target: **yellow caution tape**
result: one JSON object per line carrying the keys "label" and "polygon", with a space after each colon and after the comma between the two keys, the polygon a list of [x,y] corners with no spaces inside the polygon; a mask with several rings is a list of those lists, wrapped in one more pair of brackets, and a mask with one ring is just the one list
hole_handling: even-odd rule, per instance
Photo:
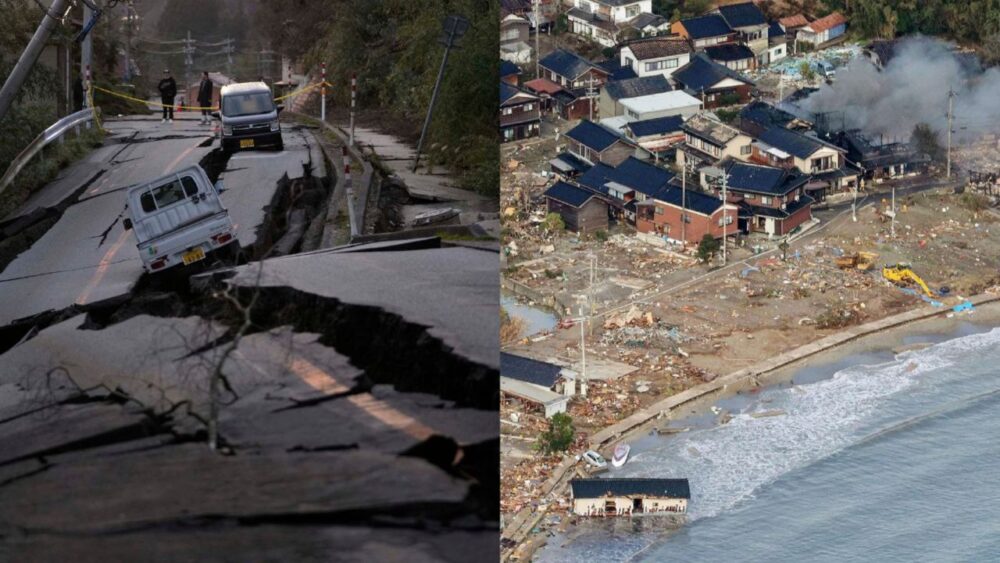
{"label": "yellow caution tape", "polygon": [[[148,105],[159,107],[171,107],[178,110],[199,111],[209,111],[218,110],[217,106],[208,107],[196,106],[187,106],[177,105],[165,106],[165,104],[153,101],[140,99],[126,94],[106,89],[96,86],[92,86],[92,90],[97,90],[113,96],[134,101]],[[300,90],[287,95],[274,98],[274,101],[279,101],[302,94],[306,92],[321,86],[333,86],[328,82],[324,81],[306,87]]]}

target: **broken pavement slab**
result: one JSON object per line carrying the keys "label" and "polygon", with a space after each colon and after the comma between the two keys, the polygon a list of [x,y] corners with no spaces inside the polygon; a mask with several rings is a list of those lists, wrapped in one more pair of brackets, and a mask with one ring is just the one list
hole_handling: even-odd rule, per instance
{"label": "broken pavement slab", "polygon": [[[461,247],[403,251],[359,252],[318,251],[306,254],[276,258],[192,277],[192,286],[202,289],[221,283],[248,292],[261,288],[262,296],[257,305],[258,315],[272,317],[271,325],[292,324],[300,332],[322,332],[326,343],[346,355],[378,383],[392,383],[400,390],[434,393],[463,405],[492,410],[498,405],[499,370],[497,296],[499,292],[497,252]],[[294,316],[287,304],[297,303]]]}

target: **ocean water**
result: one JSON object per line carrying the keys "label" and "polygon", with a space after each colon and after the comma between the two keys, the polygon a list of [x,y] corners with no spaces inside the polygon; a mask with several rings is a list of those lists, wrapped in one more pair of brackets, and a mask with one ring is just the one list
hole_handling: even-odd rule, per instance
{"label": "ocean water", "polygon": [[[1000,561],[1000,328],[943,341],[923,350],[879,357],[884,361],[835,367],[832,376],[809,384],[767,389],[742,405],[729,424],[667,437],[647,437],[634,443],[632,460],[612,476],[688,477],[693,495],[686,525],[671,531],[650,522],[637,524],[588,519],[563,536],[555,536],[535,559],[544,562],[593,560],[714,562],[721,561]],[[753,418],[750,413],[783,409],[783,416]]]}

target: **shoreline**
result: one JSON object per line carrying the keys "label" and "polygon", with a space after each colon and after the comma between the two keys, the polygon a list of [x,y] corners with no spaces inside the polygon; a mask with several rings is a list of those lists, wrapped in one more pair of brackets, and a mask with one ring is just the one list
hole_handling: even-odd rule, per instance
{"label": "shoreline", "polygon": [[[968,298],[974,305],[974,313],[952,313],[951,308],[919,308],[843,330],[751,367],[742,369],[681,392],[652,405],[592,435],[589,446],[599,452],[641,433],[647,433],[653,424],[705,414],[715,402],[752,388],[774,385],[792,381],[795,374],[809,363],[832,363],[864,352],[887,351],[895,353],[903,347],[910,348],[920,343],[906,343],[907,338],[946,335],[964,324],[987,326],[1000,326],[1000,296],[985,294]],[[535,513],[515,514],[501,536],[516,541],[517,547],[502,556],[504,562],[524,545],[527,552],[519,554],[531,560],[534,553],[546,543],[537,537],[543,532],[532,532],[548,510],[542,509]],[[544,497],[562,497],[568,482],[566,478],[576,464],[574,457],[569,457],[560,464],[543,486]]]}

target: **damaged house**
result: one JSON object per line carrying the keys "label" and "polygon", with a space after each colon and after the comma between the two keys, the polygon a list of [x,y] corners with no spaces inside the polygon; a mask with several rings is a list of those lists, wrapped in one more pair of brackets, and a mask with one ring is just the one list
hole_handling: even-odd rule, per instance
{"label": "damaged house", "polygon": [[500,82],[500,134],[502,142],[521,140],[539,135],[540,127],[540,100],[538,96],[523,91],[505,82]]}
{"label": "damaged house", "polygon": [[559,181],[544,192],[546,203],[547,213],[558,213],[563,220],[567,230],[585,235],[601,230],[607,231],[609,224],[609,207],[607,202],[597,196],[596,192],[563,181]]}
{"label": "damaged house", "polygon": [[834,142],[846,151],[847,159],[859,166],[863,172],[864,178],[879,181],[925,171],[931,160],[929,155],[917,153],[909,143],[901,142],[882,143],[874,141],[859,130],[854,129],[839,132],[832,135]]}
{"label": "damaged house", "polygon": [[688,500],[691,498],[688,479],[622,478],[591,478],[589,479],[572,479],[570,484],[573,513],[580,516],[608,516],[665,513],[686,513]]}
{"label": "damaged house", "polygon": [[500,384],[501,394],[512,397],[542,409],[547,418],[561,412],[565,412],[570,398],[576,391],[576,373],[553,364],[501,351],[500,364]]}
{"label": "damaged house", "polygon": [[727,157],[743,159],[748,159],[751,154],[753,140],[749,136],[737,129],[721,122],[711,113],[701,113],[690,118],[682,127],[685,133],[685,143],[677,149],[677,164],[685,167],[685,162],[690,159],[697,165],[702,164],[713,164]]}
{"label": "damaged house", "polygon": [[796,168],[811,177],[806,189],[807,193],[817,202],[823,201],[829,193],[857,189],[859,178],[859,172],[845,163],[845,149],[813,136],[781,127],[771,127],[758,135],[749,160],[760,164],[787,169]]}
{"label": "damaged house", "polygon": [[811,209],[814,200],[804,192],[810,178],[796,169],[785,169],[731,160],[720,163],[721,167],[704,169],[705,185],[718,196],[722,198],[722,173],[726,179],[726,197],[729,202],[740,205],[739,231],[747,234],[756,232],[774,236],[787,235],[812,218]]}
{"label": "damaged house", "polygon": [[698,53],[692,57],[690,63],[674,72],[672,79],[677,83],[678,87],[699,98],[703,101],[703,108],[710,109],[737,104],[744,104],[750,101],[753,82],[736,71],[714,61],[706,53]]}
{"label": "damaged house", "polygon": [[602,117],[606,118],[623,115],[625,111],[620,102],[625,99],[668,92],[673,89],[670,83],[664,76],[656,75],[607,82],[601,89],[600,97],[599,112]]}
{"label": "damaged house", "polygon": [[645,120],[633,121],[626,124],[623,129],[627,137],[648,153],[653,156],[655,160],[671,160],[677,146],[683,143],[685,139],[685,134],[682,127],[685,120],[680,116],[670,116]]}
{"label": "damaged house", "polygon": [[669,241],[697,244],[707,233],[717,239],[738,234],[733,226],[739,215],[739,207],[731,203],[724,203],[720,197],[701,191],[695,186],[690,185],[685,189],[679,186],[679,180],[673,179],[669,185],[656,191],[644,200],[636,203],[636,228],[639,232],[656,234]]}
{"label": "damaged house", "polygon": [[[552,98],[555,108],[563,118],[569,120],[578,119],[590,114],[592,104],[600,88],[608,79],[608,71],[576,54],[564,49],[557,49],[541,59],[539,63],[542,76],[526,83],[526,87],[537,92],[543,92]],[[595,102],[593,110],[597,109]]]}
{"label": "damaged house", "polygon": [[622,47],[619,55],[621,67],[630,67],[640,77],[660,75],[669,78],[679,68],[687,64],[691,60],[692,49],[689,43],[684,39],[679,37],[658,37],[649,39],[643,39],[629,42]]}
{"label": "damaged house", "polygon": [[592,40],[606,47],[614,47],[617,43],[621,31],[629,26],[629,22],[635,21],[641,14],[652,14],[652,0],[572,0],[572,6],[566,13],[570,32]]}

